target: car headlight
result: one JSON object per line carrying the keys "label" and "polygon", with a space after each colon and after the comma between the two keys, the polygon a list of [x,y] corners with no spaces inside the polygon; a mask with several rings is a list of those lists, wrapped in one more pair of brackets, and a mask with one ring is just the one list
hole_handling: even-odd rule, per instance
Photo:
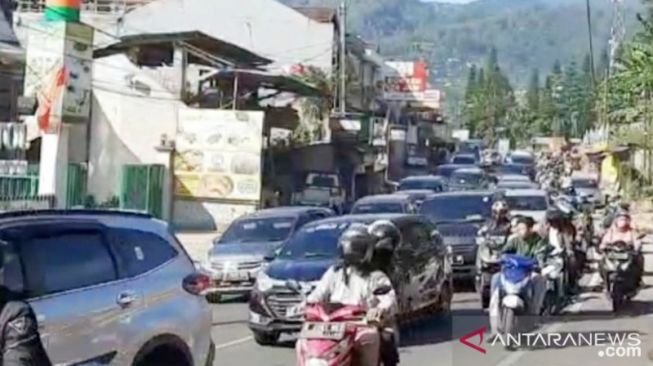
{"label": "car headlight", "polygon": [[256,286],[257,290],[261,292],[265,292],[269,290],[274,286],[274,281],[264,272],[266,271],[260,271],[256,279]]}
{"label": "car headlight", "polygon": [[305,365],[308,366],[327,366],[329,365],[327,360],[312,358],[310,360],[309,358]]}

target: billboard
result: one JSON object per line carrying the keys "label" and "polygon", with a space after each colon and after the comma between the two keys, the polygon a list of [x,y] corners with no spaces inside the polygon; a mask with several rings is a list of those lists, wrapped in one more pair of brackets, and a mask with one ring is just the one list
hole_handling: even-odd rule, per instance
{"label": "billboard", "polygon": [[186,108],[179,111],[176,151],[174,159],[175,185],[175,193],[177,197],[220,199],[235,201],[259,202],[261,194],[261,152],[263,144],[263,111],[238,111]]}
{"label": "billboard", "polygon": [[404,101],[414,101],[424,97],[423,95],[427,88],[428,80],[428,71],[426,63],[422,62],[387,62],[385,72],[383,90],[383,96],[385,100]]}

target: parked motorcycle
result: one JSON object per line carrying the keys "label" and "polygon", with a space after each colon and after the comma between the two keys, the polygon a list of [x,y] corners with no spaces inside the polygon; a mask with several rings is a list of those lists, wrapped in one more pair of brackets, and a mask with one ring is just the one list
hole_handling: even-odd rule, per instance
{"label": "parked motorcycle", "polygon": [[504,255],[501,260],[501,274],[500,278],[502,291],[502,298],[500,308],[500,331],[508,335],[517,335],[520,331],[518,320],[518,316],[528,313],[528,301],[533,298],[533,293],[530,278],[533,271],[537,265],[536,259],[511,254],[509,255]]}
{"label": "parked motorcycle", "polygon": [[618,312],[637,292],[637,276],[634,263],[636,255],[635,251],[629,248],[627,244],[621,241],[609,245],[605,250],[601,264],[601,271],[603,275],[611,299],[613,312]]}
{"label": "parked motorcycle", "polygon": [[[310,304],[297,312],[303,311],[305,321],[300,332],[298,341],[297,366],[353,366],[355,341],[357,332],[362,328],[373,326],[378,326],[381,333],[382,324],[371,324],[366,318],[367,311],[363,307],[339,304]],[[374,295],[380,296],[386,294],[393,289],[388,286],[384,286],[374,291]],[[289,281],[288,288],[293,289],[305,299],[305,295],[294,281]]]}
{"label": "parked motorcycle", "polygon": [[476,282],[476,291],[480,296],[483,310],[489,306],[490,298],[490,290],[491,280],[494,274],[499,272],[501,268],[500,259],[500,251],[506,240],[506,236],[492,236],[482,230],[477,238]]}

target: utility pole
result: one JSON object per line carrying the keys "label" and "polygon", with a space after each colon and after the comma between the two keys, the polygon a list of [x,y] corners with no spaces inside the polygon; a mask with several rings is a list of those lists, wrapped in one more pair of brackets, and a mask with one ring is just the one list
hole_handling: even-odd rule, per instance
{"label": "utility pole", "polygon": [[590,0],[586,0],[587,25],[588,26],[589,48],[590,59],[591,81],[593,86],[596,80],[595,77],[594,49],[593,44],[592,28],[591,15],[591,11]]}
{"label": "utility pole", "polygon": [[339,94],[340,98],[339,103],[339,108],[340,114],[344,116],[346,112],[346,63],[347,59],[346,50],[346,25],[347,7],[346,0],[342,0],[339,7],[339,23],[340,43],[339,47],[340,55],[340,68],[339,72],[340,86],[340,90]]}

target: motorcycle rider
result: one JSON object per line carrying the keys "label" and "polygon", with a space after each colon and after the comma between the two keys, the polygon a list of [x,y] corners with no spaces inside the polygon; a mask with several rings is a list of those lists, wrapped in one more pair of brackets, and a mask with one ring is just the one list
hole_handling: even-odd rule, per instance
{"label": "motorcycle rider", "polygon": [[[636,279],[636,284],[640,284],[642,277],[644,264],[643,263],[643,257],[641,253],[641,242],[637,233],[631,225],[631,218],[629,212],[625,210],[621,210],[616,213],[612,224],[604,235],[600,244],[599,249],[601,251],[605,250],[608,246],[618,242],[622,242],[629,246],[631,250],[634,250],[636,254],[634,260]],[[605,277],[604,275],[604,284],[608,284]]]}
{"label": "motorcycle rider", "polygon": [[[390,278],[382,271],[374,268],[372,258],[376,239],[364,225],[352,225],[341,234],[338,244],[341,260],[335,265],[328,269],[316,287],[307,298],[306,302],[310,304],[319,303],[336,303],[366,307],[368,312],[367,318],[370,323],[378,323],[384,319],[391,319],[395,315],[397,305],[395,292],[392,287]],[[378,366],[380,355],[380,335],[376,326],[358,328],[355,342],[355,365],[366,366]],[[381,295],[375,295],[374,290],[384,287],[392,289],[388,293]]]}
{"label": "motorcycle rider", "polygon": [[[394,275],[393,257],[396,248],[401,241],[401,234],[397,227],[391,222],[386,220],[378,220],[370,225],[368,232],[375,237],[376,242],[374,246],[372,261],[373,267],[384,272],[388,277],[392,279]],[[393,366],[400,363],[398,345],[399,330],[396,324],[391,324],[381,332],[381,358],[383,366]]]}
{"label": "motorcycle rider", "polygon": [[[533,231],[534,221],[531,217],[524,216],[518,219],[516,235],[512,236],[502,249],[502,253],[507,254],[515,254],[536,259],[540,264],[542,260],[539,255],[542,251],[543,242],[541,237],[537,233]],[[497,273],[492,277],[491,288],[491,294],[489,310],[491,330],[492,334],[497,334],[500,314],[501,274]],[[533,272],[531,275],[531,284],[533,292],[533,297],[529,302],[529,312],[534,315],[539,315],[546,290],[546,280],[539,273]]]}

